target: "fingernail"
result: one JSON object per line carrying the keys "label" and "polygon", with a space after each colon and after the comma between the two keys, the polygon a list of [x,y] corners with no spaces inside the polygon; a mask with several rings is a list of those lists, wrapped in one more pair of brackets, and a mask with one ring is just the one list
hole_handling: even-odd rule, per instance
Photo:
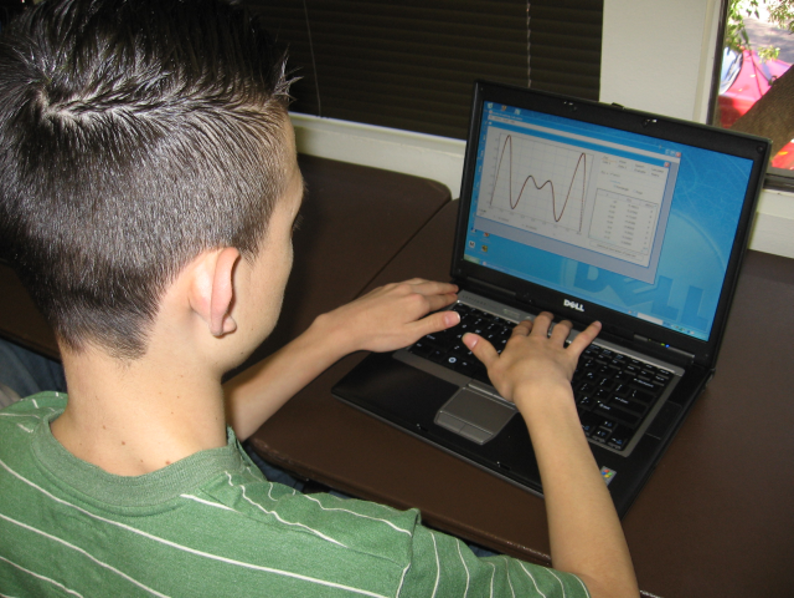
{"label": "fingernail", "polygon": [[460,322],[461,318],[460,314],[454,311],[450,311],[445,314],[444,320],[447,327],[452,327],[456,325]]}
{"label": "fingernail", "polygon": [[467,347],[471,350],[477,345],[479,340],[476,335],[465,334],[461,339]]}

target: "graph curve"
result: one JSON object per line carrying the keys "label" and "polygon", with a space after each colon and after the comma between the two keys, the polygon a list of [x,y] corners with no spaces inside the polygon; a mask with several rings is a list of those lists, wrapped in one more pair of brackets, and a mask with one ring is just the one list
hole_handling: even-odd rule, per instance
{"label": "graph curve", "polygon": [[527,185],[532,181],[534,188],[539,191],[548,186],[550,190],[552,214],[555,223],[559,223],[562,219],[568,206],[577,176],[582,166],[582,188],[580,198],[580,208],[578,232],[582,233],[582,226],[584,211],[584,203],[586,187],[587,157],[584,151],[580,153],[570,181],[565,199],[559,213],[557,207],[557,198],[553,181],[549,178],[540,185],[534,175],[530,174],[525,179],[515,200],[513,196],[513,139],[509,133],[505,139],[500,154],[490,199],[489,206],[493,206],[494,197],[506,150],[508,154],[508,201],[511,210],[516,210]]}

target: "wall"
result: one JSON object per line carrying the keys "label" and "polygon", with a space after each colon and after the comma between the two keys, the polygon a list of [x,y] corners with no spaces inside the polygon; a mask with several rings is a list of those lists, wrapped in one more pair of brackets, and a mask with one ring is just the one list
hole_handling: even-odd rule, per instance
{"label": "wall", "polygon": [[706,121],[720,9],[720,0],[605,0],[604,9],[600,101],[615,102],[629,107],[665,115],[702,122]]}
{"label": "wall", "polygon": [[[719,12],[719,0],[605,0],[600,101],[619,103],[632,108],[704,122],[706,118]],[[301,152],[418,175],[442,182],[450,188],[454,198],[458,197],[465,145],[464,141],[304,115],[292,114],[298,145]],[[759,208],[750,248],[793,258],[793,194],[765,190],[760,200]]]}

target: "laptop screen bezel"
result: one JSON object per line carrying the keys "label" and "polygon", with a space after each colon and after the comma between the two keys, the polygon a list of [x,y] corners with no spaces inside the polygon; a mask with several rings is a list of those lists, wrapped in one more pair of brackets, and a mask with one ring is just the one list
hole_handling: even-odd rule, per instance
{"label": "laptop screen bezel", "polygon": [[[683,356],[704,367],[714,368],[739,272],[739,266],[747,246],[752,222],[770,150],[769,142],[761,138],[731,132],[699,124],[610,105],[486,81],[477,81],[475,85],[461,190],[460,202],[451,273],[454,279],[466,281],[473,280],[505,292],[507,297],[528,310],[550,310],[558,317],[571,319],[577,324],[599,319],[605,325],[603,335],[612,336],[632,346],[646,351],[667,345],[676,349],[671,359]],[[489,102],[529,110],[610,127],[659,139],[720,152],[752,160],[753,164],[713,323],[708,340],[703,341],[673,330],[513,276],[464,260],[465,247],[484,107]],[[585,312],[568,308],[573,302]],[[645,344],[638,341],[641,337],[652,341]]]}

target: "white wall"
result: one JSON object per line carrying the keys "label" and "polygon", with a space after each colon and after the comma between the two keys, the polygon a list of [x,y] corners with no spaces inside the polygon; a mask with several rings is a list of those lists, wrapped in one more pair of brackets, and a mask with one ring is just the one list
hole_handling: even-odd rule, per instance
{"label": "white wall", "polygon": [[632,108],[700,122],[706,121],[720,10],[720,0],[605,0],[604,7],[600,101],[610,103],[615,102]]}
{"label": "white wall", "polygon": [[[628,107],[702,122],[706,121],[719,12],[719,0],[605,0],[600,101],[620,103]],[[298,114],[292,114],[299,150],[305,153],[427,177],[441,182],[449,187],[454,198],[458,198],[465,145],[464,141]],[[766,191],[762,194],[750,248],[793,258],[793,193]]]}
{"label": "white wall", "polygon": [[451,191],[454,198],[458,198],[460,187],[465,147],[465,141],[424,134],[296,113],[291,113],[291,119],[295,130],[298,152],[369,166],[407,173],[436,180],[446,185]]}

